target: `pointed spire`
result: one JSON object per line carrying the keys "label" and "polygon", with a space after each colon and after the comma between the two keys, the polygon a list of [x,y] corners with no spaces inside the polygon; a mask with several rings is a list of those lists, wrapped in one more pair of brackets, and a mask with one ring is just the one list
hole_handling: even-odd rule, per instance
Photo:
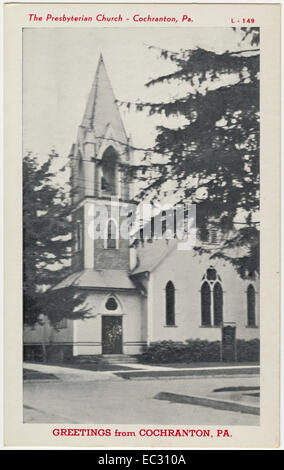
{"label": "pointed spire", "polygon": [[100,53],[99,59],[94,79],[88,99],[81,125],[86,128],[94,130],[97,137],[101,137],[104,136],[107,126],[111,125],[115,130],[116,138],[120,140],[125,141],[127,138],[112,88],[106,69],[102,54]]}
{"label": "pointed spire", "polygon": [[97,92],[99,77],[99,73],[101,65],[105,66],[104,65],[104,63],[102,53],[100,53],[99,59],[96,71],[94,80],[92,84],[91,90],[89,95],[82,122],[81,126],[88,128],[92,128],[93,126],[93,122],[96,100],[97,96]]}

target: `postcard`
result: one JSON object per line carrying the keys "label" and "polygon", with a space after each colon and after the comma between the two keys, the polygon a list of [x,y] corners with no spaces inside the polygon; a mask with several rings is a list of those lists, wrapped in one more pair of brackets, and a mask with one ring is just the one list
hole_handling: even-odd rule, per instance
{"label": "postcard", "polygon": [[5,446],[37,447],[150,448],[274,448],[279,446],[280,210],[280,4],[207,4],[5,3],[5,243]]}

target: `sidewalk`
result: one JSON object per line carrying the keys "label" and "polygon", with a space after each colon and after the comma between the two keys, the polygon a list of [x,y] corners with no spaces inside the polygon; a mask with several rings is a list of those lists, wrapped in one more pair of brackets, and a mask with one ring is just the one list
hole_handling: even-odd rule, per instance
{"label": "sidewalk", "polygon": [[245,369],[250,369],[254,368],[259,369],[260,365],[231,365],[233,364],[227,365],[222,365],[218,366],[214,365],[211,366],[207,364],[203,366],[199,366],[197,367],[193,364],[192,366],[186,367],[178,367],[178,363],[175,367],[167,366],[162,366],[143,364],[139,364],[135,363],[131,364],[122,362],[117,364],[121,366],[126,366],[129,368],[153,371],[171,371],[182,370],[189,371],[187,370],[195,371],[208,370],[212,371],[217,370]]}
{"label": "sidewalk", "polygon": [[[223,375],[228,375],[259,374],[260,366],[254,365],[235,365],[221,366],[189,367],[184,367],[180,368],[176,367],[159,366],[142,364],[126,364],[122,363],[116,364],[122,367],[121,370],[108,371],[93,371],[72,367],[57,366],[45,364],[24,363],[24,368],[44,373],[55,375],[59,380],[66,381],[86,381],[109,380],[115,380],[147,378],[160,378],[196,376]],[[122,368],[126,366],[128,370]]]}
{"label": "sidewalk", "polygon": [[[113,375],[113,372],[107,371],[91,371],[87,370],[64,367],[45,364],[39,364],[23,362],[24,368],[44,373],[51,374],[55,375],[59,380],[66,382],[76,382],[100,380],[123,380],[118,377]],[[35,380],[28,380],[27,382],[35,382]]]}
{"label": "sidewalk", "polygon": [[[195,367],[178,367],[178,364],[174,367],[143,365],[139,365],[141,370],[138,370],[133,364],[133,371],[130,370],[126,371],[115,371],[115,374],[125,379],[134,379],[136,380],[146,378],[150,379],[151,378],[176,378],[204,376],[229,376],[236,375],[240,376],[253,375],[259,375],[260,371],[260,365],[231,365],[209,366],[207,365]],[[123,366],[122,362],[120,365]]]}

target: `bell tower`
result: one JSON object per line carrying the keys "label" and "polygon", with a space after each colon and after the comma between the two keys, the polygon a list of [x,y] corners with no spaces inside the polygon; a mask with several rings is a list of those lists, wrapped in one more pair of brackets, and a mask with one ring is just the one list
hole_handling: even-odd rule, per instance
{"label": "bell tower", "polygon": [[[131,197],[132,188],[129,179],[128,167],[132,164],[132,154],[129,143],[106,69],[102,55],[100,55],[94,80],[90,92],[81,124],[78,130],[77,142],[72,147],[70,155],[72,172],[73,203],[75,207],[73,218],[73,246],[72,267],[74,272],[89,269],[102,270],[106,269],[117,270],[129,270],[129,240],[120,236],[120,227],[127,214],[126,208]],[[98,216],[103,220],[98,230],[94,230],[95,221]]]}

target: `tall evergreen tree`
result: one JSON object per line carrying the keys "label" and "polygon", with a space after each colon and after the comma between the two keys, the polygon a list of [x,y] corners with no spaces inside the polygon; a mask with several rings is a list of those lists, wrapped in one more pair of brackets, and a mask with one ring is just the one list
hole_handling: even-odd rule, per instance
{"label": "tall evergreen tree", "polygon": [[[256,218],[259,208],[259,48],[259,28],[241,28],[243,39],[249,44],[236,51],[227,51],[219,53],[199,48],[174,52],[163,49],[159,50],[161,57],[174,63],[176,69],[173,73],[159,77],[148,82],[147,87],[166,82],[181,82],[188,88],[183,97],[164,103],[140,103],[136,105],[138,110],[148,108],[149,114],[158,113],[167,117],[182,117],[186,123],[175,129],[159,125],[153,154],[162,155],[165,163],[156,165],[159,170],[152,173],[142,195],[157,194],[163,190],[163,185],[170,179],[176,181],[176,189],[181,202],[192,200],[197,204],[197,224],[201,234],[209,224],[215,224],[223,233],[224,244],[217,250],[209,251],[213,257],[221,257],[230,261],[242,277],[254,277],[259,270],[259,228]],[[151,162],[155,167],[155,156]],[[200,253],[208,250],[202,247]]]}
{"label": "tall evergreen tree", "polygon": [[64,317],[79,317],[87,314],[87,310],[83,307],[85,296],[76,292],[71,288],[54,291],[50,289],[69,273],[70,268],[72,221],[71,213],[72,207],[68,193],[55,183],[55,174],[52,170],[53,163],[57,156],[55,152],[51,154],[45,163],[40,164],[32,154],[26,155],[23,160],[23,281],[23,303],[24,323],[33,325],[41,314],[47,315],[53,324]]}

